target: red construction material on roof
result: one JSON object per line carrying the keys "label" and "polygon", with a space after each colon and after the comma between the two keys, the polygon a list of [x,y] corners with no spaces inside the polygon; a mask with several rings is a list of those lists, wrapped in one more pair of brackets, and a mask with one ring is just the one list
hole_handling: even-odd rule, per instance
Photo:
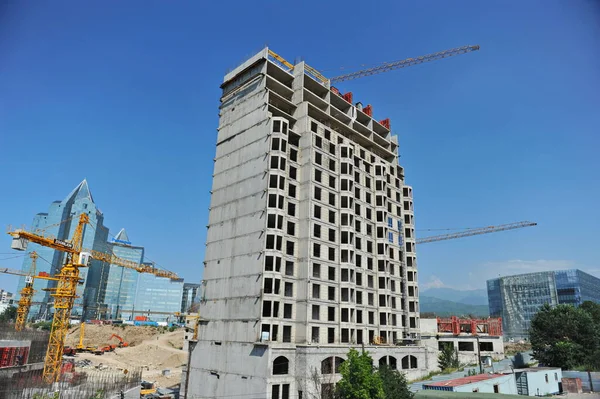
{"label": "red construction material on roof", "polygon": [[429,386],[438,386],[445,387],[443,386],[453,387],[466,385],[482,381],[493,379],[505,376],[502,374],[478,374],[480,375],[470,376],[449,380],[436,382],[424,385]]}
{"label": "red construction material on roof", "polygon": [[352,92],[349,92],[345,94],[344,93],[343,97],[348,103],[352,104],[353,100],[353,96]]}
{"label": "red construction material on roof", "polygon": [[490,336],[502,336],[502,318],[474,319],[461,319],[455,316],[448,318],[437,318],[438,330],[439,333],[451,333],[455,335],[465,334],[476,335],[486,334]]}
{"label": "red construction material on roof", "polygon": [[372,117],[372,107],[370,104],[368,105],[367,106],[363,108],[363,112],[367,115]]}

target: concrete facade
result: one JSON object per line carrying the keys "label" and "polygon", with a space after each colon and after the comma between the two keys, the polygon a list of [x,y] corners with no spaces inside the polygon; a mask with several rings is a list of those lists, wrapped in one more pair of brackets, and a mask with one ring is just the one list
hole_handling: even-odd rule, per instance
{"label": "concrete facade", "polygon": [[329,81],[322,81],[302,62],[289,69],[271,58],[266,48],[225,76],[223,83],[206,246],[199,340],[190,345],[189,378],[185,372],[182,381],[182,393],[198,399],[246,395],[276,399],[296,398],[304,391],[322,389],[312,382],[314,373],[321,384],[339,380],[338,370],[350,347],[366,346],[377,364],[386,362],[414,378],[428,373],[428,351],[419,344],[419,311],[412,188],[405,185],[403,168],[398,164],[398,143],[385,121],[377,122],[360,106],[330,87]]}
{"label": "concrete facade", "polygon": [[[453,349],[458,349],[460,364],[478,364],[478,356],[480,355],[483,360],[490,358],[494,360],[500,360],[504,359],[504,344],[502,336],[492,336],[485,334],[480,334],[477,336],[470,334],[464,334],[454,335],[447,333],[442,333],[438,332],[437,323],[437,319],[421,319],[421,342],[432,354],[435,359],[444,345],[452,345]],[[477,349],[478,343],[480,351],[478,353]]]}

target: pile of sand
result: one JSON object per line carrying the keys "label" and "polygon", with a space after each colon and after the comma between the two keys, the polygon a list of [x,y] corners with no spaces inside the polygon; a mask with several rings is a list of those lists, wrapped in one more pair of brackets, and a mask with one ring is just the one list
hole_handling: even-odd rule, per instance
{"label": "pile of sand", "polygon": [[[110,344],[118,344],[119,340],[115,338],[109,339],[113,333],[118,335],[126,342],[133,346],[139,344],[144,341],[161,334],[165,331],[162,327],[120,325],[102,325],[86,324],[84,331],[84,346],[102,346]],[[78,325],[71,328],[67,335],[66,346],[75,346],[79,343],[80,333],[80,326]]]}
{"label": "pile of sand", "polygon": [[[183,328],[172,332],[163,332],[162,328],[126,326],[123,334],[117,334],[126,340],[130,339],[137,344],[124,348],[118,348],[114,351],[99,356],[88,353],[81,353],[76,356],[76,360],[88,359],[93,363],[87,368],[97,366],[101,364],[103,368],[108,368],[118,370],[142,368],[142,375],[145,380],[155,382],[160,387],[171,387],[179,384],[183,367],[187,361],[187,353],[181,349],[183,345],[184,333]],[[90,345],[97,345],[102,343],[95,343],[94,338],[101,339],[106,336],[110,337],[114,330],[121,330],[121,328],[108,325],[94,325],[89,329],[94,331],[90,338]],[[78,337],[78,329],[68,338],[72,340],[74,335]],[[162,375],[163,370],[169,370],[169,376]],[[86,324],[86,344],[88,335],[88,328]],[[144,340],[139,340],[145,336],[149,337]]]}

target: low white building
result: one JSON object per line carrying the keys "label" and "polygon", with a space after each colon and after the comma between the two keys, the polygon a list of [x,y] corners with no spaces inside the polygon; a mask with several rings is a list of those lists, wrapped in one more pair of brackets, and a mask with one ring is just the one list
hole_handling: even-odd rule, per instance
{"label": "low white building", "polygon": [[515,369],[514,374],[518,391],[518,394],[528,396],[543,396],[557,394],[562,391],[562,371],[560,368],[542,367],[538,367],[534,368]]}
{"label": "low white building", "polygon": [[511,394],[517,394],[518,392],[514,376],[511,374],[479,374],[481,375],[469,376],[456,379],[423,384],[423,390],[432,390],[454,392],[471,392],[488,393]]}

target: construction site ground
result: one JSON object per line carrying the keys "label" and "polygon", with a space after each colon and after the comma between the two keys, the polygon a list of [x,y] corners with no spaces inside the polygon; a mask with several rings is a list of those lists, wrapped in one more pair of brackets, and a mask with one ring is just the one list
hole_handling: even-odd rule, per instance
{"label": "construction site ground", "polygon": [[[108,340],[112,334],[118,334],[124,341],[129,343],[130,347],[116,348],[114,352],[108,352],[101,355],[95,355],[91,353],[79,353],[73,358],[77,362],[88,359],[92,364],[83,367],[81,371],[98,367],[104,369],[127,370],[141,368],[144,380],[157,383],[157,387],[170,388],[180,384],[182,369],[187,361],[187,353],[183,350],[184,336],[184,330],[180,329],[170,332],[162,327],[134,326],[98,325],[85,325],[84,346],[103,346],[118,343],[117,339]],[[71,328],[67,336],[66,345],[74,347],[79,343],[79,326]],[[168,375],[163,375],[163,370],[169,370]]]}

